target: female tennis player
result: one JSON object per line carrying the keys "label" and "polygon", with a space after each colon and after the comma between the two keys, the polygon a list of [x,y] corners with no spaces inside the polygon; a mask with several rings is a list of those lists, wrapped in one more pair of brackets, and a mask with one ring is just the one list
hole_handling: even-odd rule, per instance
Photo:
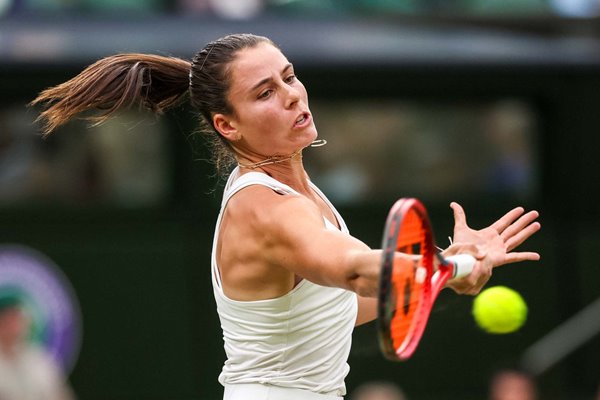
{"label": "female tennis player", "polygon": [[[303,166],[302,151],[317,140],[317,132],[309,106],[307,92],[295,74],[294,67],[270,39],[249,34],[236,34],[221,38],[208,44],[190,61],[175,58],[142,54],[123,54],[102,59],[68,82],[43,91],[32,103],[46,107],[40,117],[48,134],[78,114],[91,110],[102,110],[95,120],[100,123],[121,108],[140,105],[157,112],[166,110],[188,95],[192,105],[198,110],[203,130],[209,139],[217,168],[221,170],[233,162],[235,166],[226,185],[214,235],[212,258],[212,278],[218,314],[221,322],[227,359],[219,377],[226,400],[329,399],[342,398],[346,392],[344,380],[349,371],[347,363],[353,326],[375,319],[381,254],[350,235],[343,219],[321,191],[311,181]],[[478,231],[469,228],[461,206],[453,204],[456,223],[453,244],[443,254],[470,253],[478,259],[474,271],[467,277],[452,282],[448,285],[459,293],[477,293],[489,279],[493,267],[513,262],[539,259],[538,253],[512,251],[539,229],[536,212],[516,208],[488,228]]]}

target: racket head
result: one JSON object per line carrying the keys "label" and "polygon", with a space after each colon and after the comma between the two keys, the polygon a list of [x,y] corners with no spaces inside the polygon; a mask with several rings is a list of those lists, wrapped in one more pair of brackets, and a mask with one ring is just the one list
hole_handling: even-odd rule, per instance
{"label": "racket head", "polygon": [[[382,258],[378,307],[378,333],[381,350],[386,358],[396,361],[404,361],[411,357],[417,346],[425,328],[432,304],[431,295],[432,288],[431,283],[435,251],[431,227],[425,207],[419,200],[412,198],[401,198],[393,205],[387,217],[382,246],[383,253]],[[396,252],[416,255],[412,260],[406,257],[395,257]]]}

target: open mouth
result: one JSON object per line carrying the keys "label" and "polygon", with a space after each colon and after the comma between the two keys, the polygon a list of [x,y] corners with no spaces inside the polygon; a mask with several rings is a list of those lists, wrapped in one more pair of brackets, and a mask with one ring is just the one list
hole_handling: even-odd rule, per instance
{"label": "open mouth", "polygon": [[303,113],[297,118],[294,124],[296,126],[301,126],[305,124],[309,120],[310,116],[308,113]]}

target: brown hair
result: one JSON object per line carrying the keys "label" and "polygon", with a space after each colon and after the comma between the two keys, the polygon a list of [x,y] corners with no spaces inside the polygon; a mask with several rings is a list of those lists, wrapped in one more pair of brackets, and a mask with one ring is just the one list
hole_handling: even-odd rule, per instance
{"label": "brown hair", "polygon": [[[71,80],[43,91],[29,105],[41,105],[44,109],[38,118],[43,124],[43,135],[47,136],[60,126],[77,116],[96,125],[104,122],[119,110],[136,106],[160,113],[180,103],[188,93],[191,104],[200,113],[200,130],[204,134],[211,149],[212,159],[218,173],[222,174],[236,161],[228,143],[215,129],[212,123],[213,113],[231,114],[235,113],[227,98],[229,87],[229,66],[238,51],[264,43],[274,44],[270,39],[250,34],[232,34],[209,43],[189,61],[174,57],[134,53],[114,55],[104,58],[89,66]],[[79,116],[86,111],[100,111],[95,115]]]}

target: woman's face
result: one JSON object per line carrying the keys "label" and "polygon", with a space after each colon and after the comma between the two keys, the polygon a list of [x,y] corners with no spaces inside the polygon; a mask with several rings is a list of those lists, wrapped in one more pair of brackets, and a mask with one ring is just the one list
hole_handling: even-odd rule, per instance
{"label": "woman's face", "polygon": [[16,307],[1,311],[0,315],[0,345],[5,344],[5,345],[12,346],[17,344],[24,340],[29,330],[30,320],[24,310],[19,307]]}
{"label": "woman's face", "polygon": [[307,146],[316,139],[317,133],[308,104],[308,96],[305,88],[295,75],[293,67],[282,53],[275,47],[267,43],[261,43],[255,47],[241,50],[230,66],[230,88],[228,99],[234,110],[234,115],[227,117],[233,134],[227,139],[232,140],[232,145],[243,154],[268,156],[275,155],[287,155]]}

